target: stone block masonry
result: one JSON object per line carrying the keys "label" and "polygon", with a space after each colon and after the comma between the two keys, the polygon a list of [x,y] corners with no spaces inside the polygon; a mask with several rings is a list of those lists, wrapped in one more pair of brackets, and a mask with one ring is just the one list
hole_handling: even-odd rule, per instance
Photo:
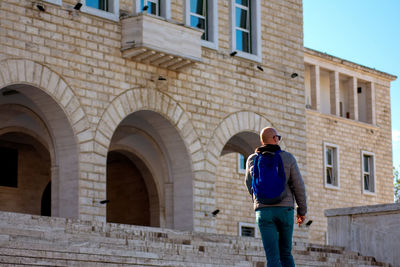
{"label": "stone block masonry", "polygon": [[[148,207],[146,225],[181,230],[237,235],[238,222],[254,223],[254,215],[241,174],[237,172],[236,158],[239,153],[248,156],[259,143],[258,133],[263,127],[274,126],[284,138],[282,147],[295,155],[305,179],[309,193],[310,216],[315,222],[315,234],[311,233],[312,240],[323,242],[321,237],[326,229],[326,221],[318,219],[334,199],[344,199],[350,195],[357,182],[348,182],[343,178],[343,190],[333,194],[327,194],[329,201],[317,201],[324,192],[320,185],[322,162],[321,141],[330,135],[334,142],[346,130],[345,137],[350,146],[343,145],[343,151],[351,150],[351,145],[362,146],[367,137],[375,143],[363,148],[375,153],[377,175],[377,194],[373,196],[358,196],[357,203],[388,201],[390,189],[388,179],[378,179],[389,174],[380,169],[391,163],[391,157],[377,151],[378,136],[383,138],[386,151],[390,150],[390,139],[386,131],[390,128],[389,99],[385,94],[393,77],[354,65],[345,67],[360,74],[356,78],[375,82],[369,90],[376,92],[367,99],[375,99],[375,116],[366,116],[371,120],[376,120],[376,125],[368,125],[340,120],[340,129],[317,111],[305,110],[305,74],[302,26],[302,0],[268,1],[252,0],[260,15],[260,60],[232,55],[231,14],[230,1],[218,1],[218,38],[216,47],[201,46],[201,57],[196,63],[178,71],[169,69],[160,63],[171,56],[165,51],[147,51],[148,55],[138,55],[144,61],[123,57],[122,44],[123,37],[122,24],[125,14],[118,21],[71,9],[76,1],[36,1],[46,8],[41,12],[32,1],[2,0],[0,4],[0,108],[4,111],[0,120],[0,140],[3,144],[31,145],[49,159],[50,170],[47,174],[37,168],[41,180],[36,184],[47,184],[51,179],[51,216],[101,222],[125,221],[121,206],[106,203],[125,203],[121,192],[111,189],[110,185],[126,182],[126,186],[141,185],[136,189],[148,197],[143,197],[143,207]],[[170,1],[170,18],[159,18],[165,25],[172,24],[178,29],[183,26],[184,2]],[[117,173],[128,173],[126,168],[107,173],[114,160],[128,159],[136,168],[131,181],[128,177],[121,181]],[[23,212],[41,215],[42,211],[38,201],[34,203],[19,199]],[[119,8],[132,17],[136,11],[132,1],[119,1]],[[35,199],[43,199],[44,187],[26,185]],[[15,202],[18,197],[7,193],[0,205],[0,210],[6,210],[5,202]],[[342,165],[350,172],[356,161],[341,159]],[[36,141],[28,144],[20,136],[22,132]],[[222,215],[215,218],[207,215],[218,208]],[[27,174],[21,172],[18,180],[24,183]],[[34,160],[25,159],[29,166],[35,168]],[[321,61],[332,61],[339,65],[335,60],[325,58]],[[111,206],[119,211],[107,211]],[[111,219],[110,214],[114,214],[119,218]],[[6,193],[14,189],[2,188]],[[320,61],[322,55],[313,55]],[[350,202],[339,202],[344,206]],[[312,96],[320,93],[314,90]],[[351,139],[356,134],[357,141]]]}

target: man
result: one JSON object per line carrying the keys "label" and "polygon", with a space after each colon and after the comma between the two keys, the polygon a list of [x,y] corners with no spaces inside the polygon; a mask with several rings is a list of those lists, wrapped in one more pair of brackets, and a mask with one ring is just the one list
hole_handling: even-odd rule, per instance
{"label": "man", "polygon": [[[300,226],[305,220],[307,210],[305,186],[294,156],[288,152],[281,150],[278,144],[281,139],[276,130],[270,127],[265,127],[260,134],[261,146],[256,149],[256,153],[250,155],[247,160],[245,182],[249,192],[252,197],[256,214],[256,219],[260,232],[267,259],[268,267],[295,266],[294,260],[291,253],[294,222],[294,199],[298,205],[297,212],[297,222]],[[286,178],[286,195],[278,204],[263,204],[254,197],[252,186],[254,163],[256,156],[265,152],[272,153],[279,153],[282,160],[284,171]]]}

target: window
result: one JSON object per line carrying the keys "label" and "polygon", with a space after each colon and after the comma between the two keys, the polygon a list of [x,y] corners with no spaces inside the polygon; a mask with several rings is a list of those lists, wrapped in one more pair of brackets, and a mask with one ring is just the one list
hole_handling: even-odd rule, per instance
{"label": "window", "polygon": [[170,0],[133,0],[134,4],[135,10],[134,14],[139,14],[143,12],[145,12],[152,15],[163,17],[167,19],[170,19]]}
{"label": "window", "polygon": [[261,33],[260,10],[260,0],[236,0],[231,2],[231,42],[232,50],[237,52],[238,56],[257,61],[261,61]]}
{"label": "window", "polygon": [[9,148],[0,147],[0,186],[15,187],[17,187],[18,178],[18,150]]}
{"label": "window", "polygon": [[250,33],[251,21],[250,17],[251,5],[251,1],[245,0],[236,0],[235,7],[235,27],[236,45],[236,49],[244,52],[251,53],[251,44]]}
{"label": "window", "polygon": [[252,237],[258,237],[258,233],[256,224],[247,223],[241,222],[239,222],[239,228],[238,230],[239,236]]}
{"label": "window", "polygon": [[363,193],[375,193],[375,166],[374,155],[375,154],[363,151],[361,153],[362,167],[361,165],[362,171],[362,185]]}
{"label": "window", "polygon": [[140,3],[140,10],[144,11],[144,8],[148,9],[146,10],[148,14],[157,15],[155,16],[160,16],[160,1],[158,0],[141,0]]}
{"label": "window", "polygon": [[83,13],[84,12],[97,16],[117,21],[119,20],[119,1],[117,0],[83,0],[82,3],[83,5],[81,9]]}
{"label": "window", "polygon": [[199,29],[203,30],[204,32],[202,36],[202,45],[214,49],[218,48],[217,42],[218,38],[218,19],[217,12],[218,8],[217,4],[217,0],[185,0],[185,24]]}
{"label": "window", "polygon": [[238,156],[238,172],[241,173],[245,173],[246,169],[246,160],[247,160],[245,156],[244,155],[239,153]]}
{"label": "window", "polygon": [[339,188],[339,159],[338,161],[339,150],[337,146],[332,144],[324,143],[324,179],[325,187],[330,188]]}

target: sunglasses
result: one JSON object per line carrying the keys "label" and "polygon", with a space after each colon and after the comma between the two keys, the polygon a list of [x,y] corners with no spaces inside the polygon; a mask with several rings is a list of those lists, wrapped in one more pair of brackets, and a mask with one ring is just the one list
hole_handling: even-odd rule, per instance
{"label": "sunglasses", "polygon": [[282,137],[279,135],[275,135],[271,138],[273,138],[277,137],[279,141],[280,141]]}

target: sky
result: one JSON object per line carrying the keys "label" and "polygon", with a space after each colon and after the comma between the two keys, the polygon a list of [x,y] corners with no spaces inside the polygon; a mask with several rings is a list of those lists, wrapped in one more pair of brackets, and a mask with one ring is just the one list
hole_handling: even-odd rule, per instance
{"label": "sky", "polygon": [[397,80],[391,83],[391,108],[393,155],[393,166],[400,170],[400,0],[303,0],[304,32],[304,46],[322,52],[371,68],[397,76]]}

